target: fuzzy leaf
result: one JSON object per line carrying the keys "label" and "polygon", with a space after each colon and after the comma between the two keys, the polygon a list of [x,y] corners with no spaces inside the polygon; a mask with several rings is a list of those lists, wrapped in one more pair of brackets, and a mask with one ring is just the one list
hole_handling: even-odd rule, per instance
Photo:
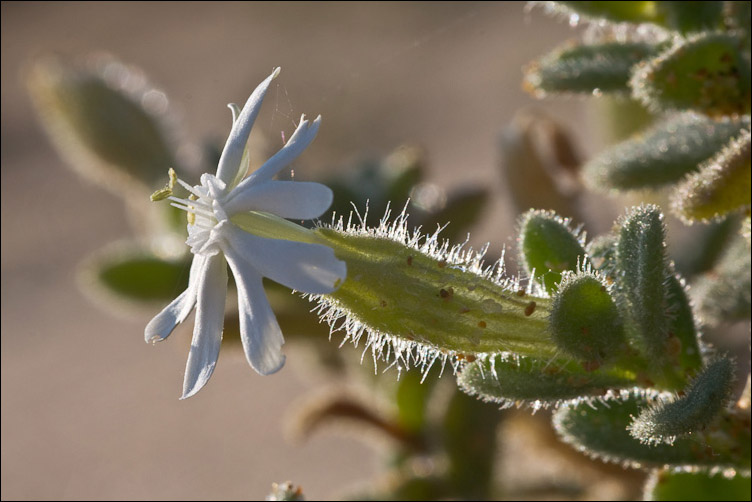
{"label": "fuzzy leaf", "polygon": [[729,478],[720,473],[716,474],[711,474],[704,472],[673,472],[669,470],[655,470],[647,480],[645,494],[645,500],[654,501],[686,501],[709,500],[742,501],[749,501],[752,496],[749,477],[737,476]]}
{"label": "fuzzy leaf", "polygon": [[485,401],[494,402],[505,406],[524,404],[534,407],[557,406],[561,403],[570,400],[578,400],[585,397],[601,397],[609,390],[627,389],[636,386],[635,374],[615,368],[586,369],[582,364],[566,359],[541,361],[530,358],[519,358],[519,360],[503,360],[496,358],[492,360],[478,361],[464,366],[458,377],[458,384],[465,393],[477,396]]}
{"label": "fuzzy leaf", "polygon": [[526,68],[524,86],[526,90],[537,97],[542,97],[549,93],[581,93],[598,95],[602,93],[628,93],[632,67],[644,59],[657,55],[665,46],[638,42],[623,43],[611,42],[597,45],[576,45],[568,44],[533,62]]}
{"label": "fuzzy leaf", "polygon": [[673,206],[676,213],[687,222],[706,221],[719,218],[731,212],[750,209],[751,201],[752,171],[750,167],[751,138],[750,131],[746,130],[737,138],[733,140],[715,156],[702,165],[697,173],[691,176],[676,189],[673,195]]}
{"label": "fuzzy leaf", "polygon": [[749,118],[712,120],[704,116],[691,113],[683,113],[675,116],[653,127],[644,133],[616,145],[598,155],[583,167],[583,179],[591,188],[602,191],[653,188],[678,181],[688,173],[696,171],[700,163],[710,158],[719,151],[744,128],[750,126]]}
{"label": "fuzzy leaf", "polygon": [[584,274],[572,274],[566,277],[559,287],[559,292],[554,297],[550,318],[552,338],[559,347],[568,354],[590,363],[600,364],[616,355],[625,351],[626,345],[623,323],[617,307],[606,286],[595,275]]}
{"label": "fuzzy leaf", "polygon": [[[591,403],[591,406],[561,407],[554,413],[553,422],[556,430],[562,440],[590,456],[636,468],[669,466],[673,467],[722,468],[726,467],[744,470],[749,470],[749,428],[745,429],[738,421],[728,427],[737,427],[736,437],[732,440],[709,442],[709,434],[704,434],[702,438],[679,438],[671,445],[666,444],[650,445],[644,444],[631,436],[627,429],[630,422],[648,403],[644,398],[634,396],[622,401],[610,401],[606,403]],[[738,446],[743,445],[747,442],[746,452]]]}
{"label": "fuzzy leaf", "polygon": [[653,444],[663,443],[672,444],[677,436],[683,436],[706,428],[727,404],[730,396],[733,371],[730,360],[723,358],[710,363],[688,387],[684,395],[671,401],[661,401],[643,410],[628,427],[632,436],[644,443]]}
{"label": "fuzzy leaf", "polygon": [[658,361],[663,361],[667,353],[667,343],[668,328],[666,280],[670,277],[665,248],[665,232],[662,215],[658,207],[653,205],[645,205],[631,209],[622,221],[616,259],[619,272],[618,284],[628,300],[630,316],[636,327],[637,341],[644,355]]}
{"label": "fuzzy leaf", "polygon": [[634,96],[652,110],[694,110],[713,116],[749,113],[750,105],[750,62],[742,55],[743,43],[737,36],[712,33],[699,35],[681,42],[654,59],[638,66],[630,83]]}
{"label": "fuzzy leaf", "polygon": [[519,254],[526,272],[545,285],[546,290],[551,294],[555,291],[564,271],[575,271],[579,265],[584,266],[587,259],[579,234],[570,228],[570,221],[562,218],[550,211],[530,210],[520,218]]}

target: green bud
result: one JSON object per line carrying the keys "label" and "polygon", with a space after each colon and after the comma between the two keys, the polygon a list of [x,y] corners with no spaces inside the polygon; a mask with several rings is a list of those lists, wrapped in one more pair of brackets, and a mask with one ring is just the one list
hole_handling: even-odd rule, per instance
{"label": "green bud", "polygon": [[743,41],[736,36],[709,32],[679,42],[673,47],[654,59],[643,63],[637,68],[630,83],[634,96],[652,110],[694,110],[713,116],[750,113],[750,62],[742,55]]}
{"label": "green bud", "polygon": [[585,267],[588,262],[580,233],[570,228],[570,220],[561,218],[552,212],[536,210],[530,210],[520,218],[519,245],[519,254],[525,270],[527,274],[543,284],[548,293],[553,293],[556,289],[564,271],[576,271],[579,265]]}
{"label": "green bud", "polygon": [[618,144],[599,154],[583,166],[583,181],[592,188],[600,191],[657,188],[664,185],[677,182],[687,174],[697,170],[699,164],[717,154],[731,139],[750,126],[749,118],[712,120],[704,116],[691,113],[683,113],[675,116],[628,140]]}
{"label": "green bud", "polygon": [[551,326],[552,338],[559,347],[568,354],[590,363],[599,365],[616,355],[624,352],[627,347],[622,320],[616,305],[606,285],[595,275],[583,273],[581,274],[568,274],[560,285],[558,294],[554,298],[551,310]]}
{"label": "green bud", "polygon": [[612,42],[596,45],[576,45],[568,44],[533,62],[526,68],[524,86],[526,90],[537,97],[542,97],[549,93],[582,93],[596,95],[603,93],[626,93],[630,92],[629,83],[633,66],[646,58],[656,56],[666,46],[635,42],[621,43]]}
{"label": "green bud", "polygon": [[733,370],[730,360],[723,358],[710,363],[690,385],[682,396],[671,400],[662,400],[643,410],[640,414],[629,426],[630,434],[644,443],[653,444],[663,443],[672,444],[678,436],[686,435],[706,428],[728,403],[733,379]]}
{"label": "green bud", "polygon": [[674,211],[686,222],[705,221],[719,218],[736,211],[749,210],[751,206],[752,171],[750,167],[751,138],[750,131],[746,130],[737,138],[733,140],[715,156],[702,165],[697,173],[691,176],[675,189],[672,199]]}

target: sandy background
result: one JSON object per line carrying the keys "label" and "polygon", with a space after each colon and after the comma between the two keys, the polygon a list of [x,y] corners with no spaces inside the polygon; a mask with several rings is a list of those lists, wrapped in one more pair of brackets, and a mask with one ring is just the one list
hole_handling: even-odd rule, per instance
{"label": "sandy background", "polygon": [[[447,187],[457,183],[483,183],[500,195],[496,144],[499,131],[517,109],[534,102],[520,90],[521,66],[574,33],[538,12],[525,15],[523,3],[230,3],[2,3],[2,151],[2,472],[0,496],[4,499],[253,499],[265,496],[272,481],[295,480],[312,499],[335,496],[343,486],[369,478],[379,467],[374,450],[355,440],[330,435],[318,436],[303,445],[292,445],[283,438],[281,423],[289,404],[312,390],[289,356],[286,369],[271,378],[255,374],[240,355],[224,354],[208,387],[185,403],[178,400],[187,351],[186,344],[171,340],[154,348],[144,343],[142,333],[149,314],[120,320],[92,305],[76,287],[76,264],[91,251],[130,234],[121,202],[93,186],[84,184],[59,160],[35,121],[20,75],[30,59],[50,53],[75,56],[103,50],[141,68],[171,99],[188,139],[224,138],[230,126],[226,102],[242,102],[275,65],[283,67],[256,127],[273,141],[290,132],[302,112],[325,119],[319,137],[296,166],[314,172],[342,168],[355,159],[384,154],[406,140],[426,147],[431,165],[430,180]],[[500,199],[493,206],[494,216],[473,233],[473,242],[509,243],[513,218]],[[544,105],[555,115],[579,126],[585,122],[583,101],[552,100]],[[190,336],[187,329],[173,336]]]}

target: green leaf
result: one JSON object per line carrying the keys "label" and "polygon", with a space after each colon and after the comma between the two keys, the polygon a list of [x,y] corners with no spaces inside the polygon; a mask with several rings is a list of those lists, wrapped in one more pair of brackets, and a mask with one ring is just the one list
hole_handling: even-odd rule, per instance
{"label": "green leaf", "polygon": [[610,390],[630,389],[637,384],[635,374],[615,367],[592,369],[570,359],[538,360],[531,358],[503,359],[496,357],[464,365],[458,376],[458,385],[465,392],[487,401],[507,406],[524,404],[534,408],[552,406],[557,406],[566,401],[577,400],[588,397],[603,397]]}
{"label": "green leaf", "polygon": [[549,93],[581,93],[597,95],[604,93],[626,93],[630,92],[629,83],[632,67],[644,59],[657,55],[666,46],[637,42],[624,43],[610,42],[596,45],[576,45],[568,44],[533,62],[526,68],[524,86],[528,92],[540,98]]}
{"label": "green leaf", "polygon": [[630,210],[621,224],[616,260],[619,273],[618,285],[628,301],[630,317],[636,328],[636,340],[644,355],[656,361],[664,361],[667,354],[667,347],[669,318],[667,314],[668,303],[667,299],[666,282],[670,275],[665,248],[665,232],[662,213],[656,205],[644,205]]}
{"label": "green leaf", "polygon": [[640,100],[651,110],[695,110],[715,117],[725,115],[750,113],[750,62],[742,55],[743,41],[734,35],[711,33],[696,36],[680,42],[654,59],[641,64],[636,70],[630,83],[635,97]]}
{"label": "green leaf", "polygon": [[691,113],[683,113],[675,116],[628,140],[618,144],[599,154],[584,166],[582,178],[589,187],[601,191],[655,188],[678,181],[688,173],[697,171],[699,164],[715,155],[733,138],[750,125],[749,116],[738,119],[723,119],[715,121],[704,116]]}
{"label": "green leaf", "polygon": [[117,301],[124,301],[130,304],[148,306],[170,302],[187,287],[189,274],[190,259],[167,260],[158,257],[148,250],[138,247],[134,244],[116,243],[97,252],[86,260],[81,268],[81,283],[96,301],[111,299]]}
{"label": "green leaf", "polygon": [[723,8],[723,2],[717,1],[660,1],[655,3],[657,14],[663,18],[662,24],[683,34],[714,29],[719,28],[721,23]]}
{"label": "green leaf", "polygon": [[733,376],[733,368],[729,359],[722,358],[708,364],[699,375],[688,387],[682,396],[669,400],[662,400],[643,410],[628,427],[632,436],[644,443],[653,444],[665,443],[672,444],[678,436],[683,436],[707,428],[729,401]]}
{"label": "green leaf", "polygon": [[[623,401],[610,401],[606,403],[593,403],[589,406],[561,406],[555,413],[553,419],[554,426],[561,439],[589,456],[635,468],[656,467],[694,467],[702,469],[720,469],[727,468],[743,470],[749,470],[749,431],[738,421],[729,421],[728,429],[738,428],[735,438],[726,437],[721,441],[710,437],[711,430],[697,438],[679,438],[672,444],[647,445],[632,437],[627,429],[632,419],[649,403],[645,398],[633,396]],[[714,432],[724,436],[726,429]],[[746,454],[743,441],[747,441]]]}
{"label": "green leaf", "polygon": [[674,210],[685,222],[706,221],[720,218],[729,213],[744,210],[750,211],[751,203],[752,171],[750,166],[751,140],[750,130],[745,130],[716,155],[701,166],[699,171],[688,178],[675,189],[672,200]]}
{"label": "green leaf", "polygon": [[559,287],[559,291],[554,297],[550,318],[552,338],[560,349],[571,355],[592,364],[599,365],[619,354],[623,354],[627,348],[623,323],[618,309],[605,284],[595,275],[584,273],[567,275]]}
{"label": "green leaf", "polygon": [[645,500],[660,501],[712,501],[716,500],[735,501],[749,501],[752,496],[749,478],[738,475],[730,478],[721,473],[711,474],[704,472],[673,472],[669,470],[654,470],[646,482]]}
{"label": "green leaf", "polygon": [[141,77],[128,67],[114,60],[108,60],[93,68],[70,65],[57,60],[44,60],[34,65],[28,80],[28,88],[40,120],[60,153],[79,174],[117,193],[130,186],[135,186],[148,191],[159,185],[169,167],[175,167],[175,162],[165,116],[167,101],[163,94],[142,84],[126,89],[126,83],[138,82]]}
{"label": "green leaf", "polygon": [[579,232],[572,230],[570,220],[559,217],[554,212],[537,210],[530,210],[520,218],[519,247],[519,254],[525,270],[529,276],[534,276],[535,280],[542,282],[549,293],[553,293],[556,289],[564,271],[576,271],[579,266],[585,267],[588,262]]}

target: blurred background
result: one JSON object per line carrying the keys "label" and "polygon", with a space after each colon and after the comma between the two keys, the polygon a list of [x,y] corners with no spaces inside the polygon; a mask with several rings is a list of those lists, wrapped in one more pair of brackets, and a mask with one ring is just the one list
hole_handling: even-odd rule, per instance
{"label": "blurred background", "polygon": [[56,154],[37,121],[23,83],[34,60],[51,55],[74,59],[104,52],[141,69],[167,97],[187,163],[199,153],[193,145],[209,140],[222,145],[231,123],[227,102],[243,103],[252,89],[278,65],[283,71],[271,88],[254,131],[273,151],[292,133],[301,113],[324,116],[318,139],[294,165],[296,179],[314,179],[343,173],[357,161],[384,156],[403,143],[419,145],[426,153],[426,180],[442,188],[479,184],[491,191],[491,205],[471,234],[474,247],[492,240],[492,255],[513,244],[514,211],[509,211],[499,171],[499,135],[518,109],[534,105],[571,126],[584,151],[598,148],[589,131],[586,101],[558,99],[537,103],[521,90],[522,66],[574,33],[565,25],[536,12],[527,13],[523,2],[209,3],[50,3],[2,2],[1,172],[2,176],[2,462],[1,495],[3,499],[255,499],[268,494],[271,483],[292,479],[312,499],[335,497],[345,488],[371,478],[379,470],[378,451],[351,437],[318,433],[304,443],[289,442],[282,425],[292,404],[313,392],[317,382],[307,372],[303,357],[289,351],[286,368],[270,378],[255,374],[238,351],[223,351],[211,383],[193,399],[178,401],[192,320],[165,343],[151,347],[143,342],[143,327],[157,310],[114,316],[94,304],[77,288],[77,266],[85,256],[109,243],[132,235],[121,199],[76,176]]}

